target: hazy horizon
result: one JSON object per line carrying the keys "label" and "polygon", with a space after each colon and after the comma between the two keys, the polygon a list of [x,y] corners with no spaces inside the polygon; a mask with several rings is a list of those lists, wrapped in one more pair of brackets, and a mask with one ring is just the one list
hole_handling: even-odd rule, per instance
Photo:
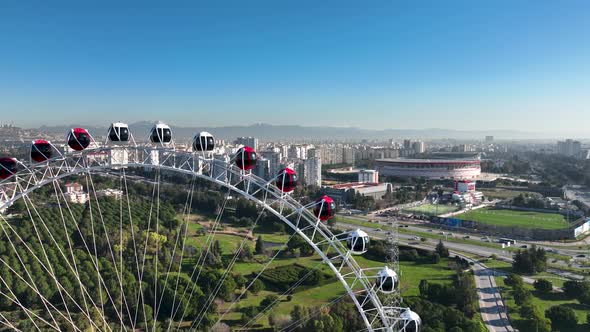
{"label": "hazy horizon", "polygon": [[0,13],[0,29],[8,33],[0,34],[0,73],[0,110],[3,120],[25,128],[77,123],[92,124],[114,121],[134,122],[149,119],[159,119],[175,125],[213,127],[256,124],[349,127],[377,130],[398,129],[512,130],[545,134],[549,137],[588,137],[587,125],[590,121],[590,65],[590,46],[586,41],[590,25],[590,3],[578,0],[565,3],[499,1],[483,4],[466,1],[432,2],[420,7],[405,3],[385,0],[368,3],[345,1],[278,3],[270,1],[236,2],[226,9],[214,4],[179,2],[170,8],[151,1],[121,3],[110,1],[94,4],[64,1],[58,5],[41,2],[3,4]]}

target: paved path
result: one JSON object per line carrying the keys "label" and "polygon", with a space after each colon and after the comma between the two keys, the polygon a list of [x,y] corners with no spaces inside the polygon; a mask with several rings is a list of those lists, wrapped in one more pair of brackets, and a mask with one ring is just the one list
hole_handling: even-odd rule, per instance
{"label": "paved path", "polygon": [[509,331],[515,331],[510,324],[507,314],[507,310],[498,287],[495,282],[493,270],[489,269],[482,264],[476,263],[473,266],[475,281],[478,293],[480,310],[483,321],[489,331],[494,332],[500,331],[504,332]]}

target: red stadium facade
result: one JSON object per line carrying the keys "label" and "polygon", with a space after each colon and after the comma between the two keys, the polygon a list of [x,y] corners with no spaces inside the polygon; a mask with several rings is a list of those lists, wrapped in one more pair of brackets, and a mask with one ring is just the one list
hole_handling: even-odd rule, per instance
{"label": "red stadium facade", "polygon": [[481,173],[481,161],[478,159],[465,159],[461,160],[449,159],[377,159],[375,166],[376,170],[383,176],[412,177],[431,179],[441,179],[464,180],[476,179]]}

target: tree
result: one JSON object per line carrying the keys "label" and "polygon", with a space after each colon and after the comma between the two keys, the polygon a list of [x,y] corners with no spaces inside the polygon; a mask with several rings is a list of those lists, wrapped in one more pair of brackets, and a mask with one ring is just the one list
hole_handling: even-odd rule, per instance
{"label": "tree", "polygon": [[477,310],[478,306],[478,298],[474,278],[470,275],[462,272],[458,272],[454,278],[453,285],[454,290],[455,302],[457,306],[457,309],[465,313],[468,317],[472,317]]}
{"label": "tree", "polygon": [[419,292],[422,297],[426,297],[428,293],[429,285],[428,281],[424,279],[422,279],[419,284]]}
{"label": "tree", "polygon": [[534,283],[534,288],[539,291],[544,293],[551,292],[553,288],[551,281],[550,281],[546,279],[537,279]]}
{"label": "tree", "polygon": [[449,256],[449,252],[448,250],[444,245],[441,239],[437,245],[435,250],[438,255],[442,258],[450,257]]}
{"label": "tree", "polygon": [[246,324],[252,320],[257,314],[258,316],[258,308],[254,306],[247,306],[249,307],[245,307],[241,310],[242,314],[241,319],[241,323],[245,325]]}
{"label": "tree", "polygon": [[253,257],[253,255],[250,246],[246,244],[242,248],[238,253],[238,257],[240,258],[240,261],[245,262],[250,261]]}
{"label": "tree", "polygon": [[522,277],[516,274],[512,273],[507,276],[504,281],[506,285],[511,286],[513,287],[518,285],[522,286],[523,285],[523,281]]}
{"label": "tree", "polygon": [[566,295],[571,298],[576,298],[582,294],[584,294],[590,291],[590,282],[584,281],[574,281],[570,280],[565,282],[563,286],[563,290]]}
{"label": "tree", "polygon": [[531,248],[524,250],[519,250],[514,254],[513,258],[514,260],[512,265],[514,270],[521,273],[532,274],[538,273],[546,270],[547,264],[547,259],[545,250],[541,248],[537,248],[534,244]]}
{"label": "tree", "polygon": [[532,296],[531,292],[522,285],[518,285],[513,287],[513,296],[516,304],[518,305],[522,305],[531,301],[532,297]]}
{"label": "tree", "polygon": [[262,290],[264,289],[264,284],[261,280],[257,279],[252,283],[252,284],[250,287],[250,292],[253,294],[257,294]]}
{"label": "tree", "polygon": [[261,235],[257,238],[255,249],[255,253],[260,255],[261,254],[265,254],[265,245]]}
{"label": "tree", "polygon": [[299,275],[300,279],[306,276],[307,275],[305,282],[306,285],[317,285],[321,282],[322,275],[320,271],[316,269],[314,269],[314,270],[310,272],[306,270],[302,270]]}
{"label": "tree", "polygon": [[560,305],[556,306],[553,306],[545,311],[545,316],[551,320],[552,329],[557,330],[571,328],[575,327],[577,324],[577,317],[574,312],[571,308]]}
{"label": "tree", "polygon": [[271,295],[268,295],[261,301],[259,306],[260,310],[264,310],[266,308],[271,305],[274,305],[277,300],[278,300],[278,296],[273,294],[269,294]]}

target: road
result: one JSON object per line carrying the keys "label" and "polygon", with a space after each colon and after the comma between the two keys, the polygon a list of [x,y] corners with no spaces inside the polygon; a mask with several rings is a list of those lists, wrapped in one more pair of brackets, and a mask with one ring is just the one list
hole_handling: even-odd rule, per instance
{"label": "road", "polygon": [[[577,268],[584,268],[583,262],[590,260],[590,247],[582,249],[570,247],[565,247],[552,243],[537,243],[526,241],[519,241],[518,246],[525,244],[528,246],[535,244],[539,247],[544,249],[549,252],[570,257],[570,261],[557,260],[552,264],[565,266],[570,265]],[[453,244],[464,248],[455,247],[456,250],[462,250],[466,252],[471,252],[479,255],[486,256],[494,254],[505,260],[512,261],[512,253],[506,250],[502,250],[500,247],[494,248],[487,246],[479,246],[471,244],[467,244],[452,242],[448,242],[450,248]],[[448,234],[452,234],[447,230],[435,230],[423,224],[414,220],[398,219],[405,226],[404,231],[410,231],[417,232],[417,234],[429,232],[437,234],[443,231]],[[377,217],[355,216],[344,216],[342,217],[365,221],[372,220],[384,225],[389,224],[391,217]],[[471,241],[478,241],[480,235],[475,235],[472,233],[464,233],[453,231],[453,235],[448,237],[451,239],[458,239],[470,237]],[[490,241],[498,241],[492,237],[488,237]],[[581,254],[585,257],[576,257]],[[413,233],[410,237],[414,237]]]}
{"label": "road", "polygon": [[[494,270],[490,269],[485,265],[454,251],[447,243],[450,253],[464,258],[473,263],[474,277],[478,296],[481,315],[485,325],[490,332],[496,332],[500,331],[505,332],[510,332],[515,331],[510,324],[502,297],[500,292],[496,285],[494,277]],[[367,232],[371,238],[383,239],[387,236],[386,232],[380,231],[376,231],[374,228],[364,227],[342,223],[338,223],[337,227],[346,229],[359,228]],[[421,249],[433,250],[437,242],[407,243],[401,239],[407,240],[412,238],[412,235],[398,233],[401,244],[407,245]]]}
{"label": "road", "polygon": [[501,332],[511,331],[509,332],[515,331],[511,325],[508,317],[506,307],[495,281],[494,275],[494,271],[479,263],[475,263],[473,267],[475,282],[479,299],[480,312],[484,323],[489,331],[494,332],[503,331]]}

